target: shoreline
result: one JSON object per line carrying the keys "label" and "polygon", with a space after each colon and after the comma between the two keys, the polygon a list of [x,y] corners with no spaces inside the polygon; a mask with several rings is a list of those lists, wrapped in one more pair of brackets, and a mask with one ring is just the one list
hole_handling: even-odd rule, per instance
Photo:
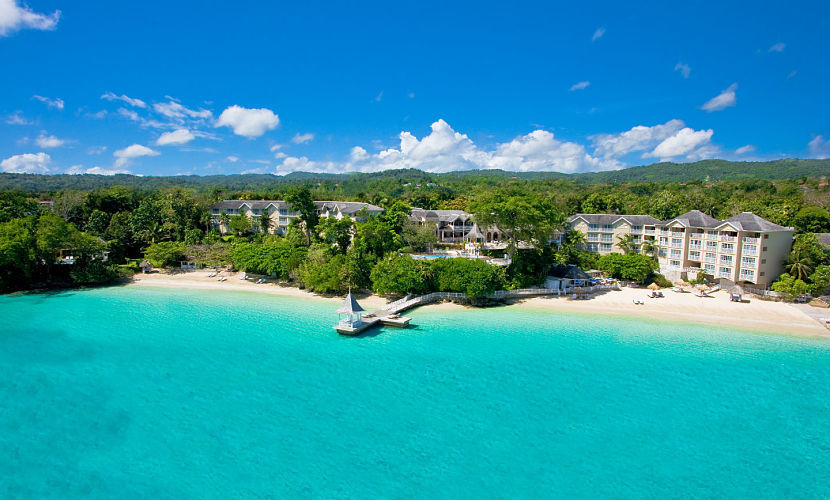
{"label": "shoreline", "polygon": [[[528,298],[507,303],[505,307],[534,312],[551,312],[609,316],[627,319],[645,319],[734,329],[753,333],[785,335],[797,337],[830,339],[830,331],[816,320],[790,304],[755,299],[742,303],[731,302],[727,294],[721,291],[709,298],[700,298],[691,293],[677,293],[666,290],[662,299],[646,299],[648,290],[624,288],[594,295],[590,300],[575,301],[563,296],[545,296]],[[216,278],[208,278],[205,270],[171,273],[136,274],[125,286],[144,286],[252,292],[281,296],[328,301],[334,305],[342,302],[342,297],[318,295],[295,287],[273,283],[257,284],[248,280],[240,280],[241,273],[222,272],[229,280],[220,283]],[[383,307],[390,302],[376,294],[357,298],[367,311],[372,311]],[[431,310],[463,310],[469,306],[447,302],[422,306]],[[633,305],[633,299],[644,299],[645,305]]]}

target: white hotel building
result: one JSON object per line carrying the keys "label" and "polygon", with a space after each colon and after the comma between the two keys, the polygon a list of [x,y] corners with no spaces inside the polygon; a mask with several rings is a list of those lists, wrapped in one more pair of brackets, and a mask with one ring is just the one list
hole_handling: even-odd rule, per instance
{"label": "white hotel building", "polygon": [[[266,213],[271,220],[271,227],[269,232],[279,234],[284,233],[292,221],[300,216],[299,212],[295,211],[288,202],[280,200],[225,200],[214,204],[211,208],[211,217],[213,225],[223,234],[230,229],[221,224],[221,214],[225,213],[230,216],[239,215],[245,215],[253,219],[252,224],[257,231],[259,222],[255,219]],[[358,213],[365,209],[369,215],[377,215],[383,212],[383,208],[368,203],[356,202],[326,201],[315,201],[319,217],[333,217],[340,219],[347,216],[360,221]]]}
{"label": "white hotel building", "polygon": [[[724,221],[717,220],[697,210],[693,210],[664,222],[654,220],[638,219],[635,224],[633,216],[600,214],[578,214],[570,218],[570,227],[585,232],[590,250],[605,254],[615,251],[621,251],[617,245],[619,236],[628,233],[635,235],[635,240],[652,239],[657,246],[660,271],[670,279],[695,278],[699,272],[703,272],[714,277],[766,286],[770,285],[784,270],[783,266],[792,246],[794,229],[777,225],[750,212],[741,213]],[[593,242],[598,240],[597,246],[592,246]]]}

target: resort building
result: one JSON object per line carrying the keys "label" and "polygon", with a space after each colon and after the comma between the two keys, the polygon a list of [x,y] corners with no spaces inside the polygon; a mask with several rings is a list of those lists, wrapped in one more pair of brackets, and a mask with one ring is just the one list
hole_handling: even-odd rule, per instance
{"label": "resort building", "polygon": [[430,225],[435,226],[435,232],[439,243],[446,244],[452,244],[464,242],[466,237],[476,226],[472,219],[472,214],[459,210],[429,210],[413,207],[410,216],[411,221],[423,226]]}
{"label": "resort building", "polygon": [[632,235],[632,242],[638,252],[644,241],[654,241],[656,236],[656,227],[662,222],[654,217],[643,215],[584,214],[577,214],[569,218],[568,223],[569,229],[577,230],[585,235],[586,241],[586,250],[605,255],[611,253],[624,253],[624,249],[620,247],[621,238],[628,234]]}
{"label": "resort building", "polygon": [[[211,208],[211,216],[213,225],[223,234],[230,229],[221,222],[223,212],[229,216],[244,215],[253,218],[258,218],[267,213],[271,220],[270,233],[283,234],[294,219],[299,217],[300,213],[294,210],[289,203],[279,200],[226,200],[214,204]],[[364,209],[368,215],[377,215],[383,212],[383,208],[368,203],[356,202],[328,201],[315,201],[320,217],[334,217],[338,219],[349,217],[358,221],[363,221],[363,217],[359,215]],[[254,230],[259,230],[259,225],[254,221]]]}
{"label": "resort building", "polygon": [[783,265],[792,247],[794,229],[777,225],[750,212],[741,213],[724,221],[720,221],[697,210],[693,210],[664,222],[645,216],[612,215],[604,214],[578,214],[571,217],[569,226],[586,234],[587,248],[602,254],[622,251],[617,244],[622,234],[642,235],[637,241],[653,240],[656,245],[660,272],[670,279],[695,278],[702,272],[715,278],[768,286],[783,272]]}

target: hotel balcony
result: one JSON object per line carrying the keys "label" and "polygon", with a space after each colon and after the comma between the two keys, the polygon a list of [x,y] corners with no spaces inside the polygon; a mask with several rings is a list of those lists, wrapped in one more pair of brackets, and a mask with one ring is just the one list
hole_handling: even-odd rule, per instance
{"label": "hotel balcony", "polygon": [[721,253],[734,254],[736,250],[735,251],[735,247],[729,248],[723,248],[723,246],[720,250]]}
{"label": "hotel balcony", "polygon": [[758,247],[750,248],[744,247],[742,250],[742,254],[749,255],[758,255]]}
{"label": "hotel balcony", "polygon": [[746,237],[744,237],[742,241],[746,244],[759,244],[760,240],[760,238]]}
{"label": "hotel balcony", "polygon": [[702,250],[702,245],[698,244],[696,245],[690,244],[688,248],[691,250]]}
{"label": "hotel balcony", "polygon": [[719,241],[733,242],[737,240],[738,239],[734,236],[726,235],[720,235],[719,239],[721,240]]}
{"label": "hotel balcony", "polygon": [[653,235],[655,234],[655,230],[653,229],[645,229],[644,231],[646,235]]}
{"label": "hotel balcony", "polygon": [[703,261],[709,263],[714,263],[716,262],[716,258],[712,257],[704,257]]}

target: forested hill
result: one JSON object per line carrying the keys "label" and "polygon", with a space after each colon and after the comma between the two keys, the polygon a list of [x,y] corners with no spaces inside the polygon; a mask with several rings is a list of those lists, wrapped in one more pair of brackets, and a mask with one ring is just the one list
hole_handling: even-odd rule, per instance
{"label": "forested hill", "polygon": [[392,170],[374,173],[321,174],[298,172],[280,176],[261,174],[196,176],[70,175],[65,174],[51,175],[0,173],[0,190],[19,189],[34,192],[42,192],[69,189],[89,190],[114,185],[124,185],[140,189],[153,189],[169,186],[189,187],[203,189],[216,188],[241,191],[247,190],[258,191],[311,182],[338,183],[366,183],[376,181],[391,181],[403,183],[423,183],[459,180],[471,176],[489,178],[494,180],[516,178],[529,180],[550,179],[569,180],[587,184],[633,182],[675,182],[762,179],[770,180],[809,177],[816,178],[830,175],[830,159],[814,160],[785,159],[765,162],[735,162],[723,160],[705,160],[692,163],[660,163],[614,171],[574,174],[565,174],[553,172],[513,172],[497,170],[470,171],[435,174],[414,170]]}

